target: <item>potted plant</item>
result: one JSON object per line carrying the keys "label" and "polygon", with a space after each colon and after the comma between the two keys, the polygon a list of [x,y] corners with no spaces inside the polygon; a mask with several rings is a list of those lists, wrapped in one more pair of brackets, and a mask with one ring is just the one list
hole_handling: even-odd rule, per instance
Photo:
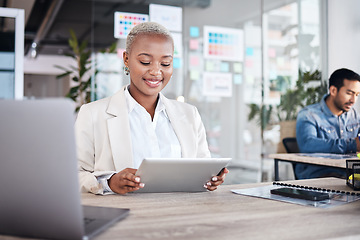
{"label": "potted plant", "polygon": [[[326,82],[322,81],[321,73],[319,70],[303,72],[299,69],[299,75],[294,88],[286,90],[281,96],[279,105],[275,106],[267,105],[259,106],[255,104],[250,104],[250,112],[248,116],[248,120],[256,119],[262,129],[262,134],[271,120],[272,122],[275,115],[277,119],[280,125],[280,139],[287,137],[296,137],[296,118],[299,111],[306,106],[312,104],[319,102],[323,96],[323,95],[327,93],[327,86]],[[278,146],[278,152],[286,152],[281,141]]]}
{"label": "potted plant", "polygon": [[[70,76],[74,84],[66,95],[66,97],[70,98],[77,103],[76,112],[79,110],[80,106],[91,101],[91,82],[93,77],[95,77],[98,72],[96,67],[97,63],[95,62],[93,66],[96,66],[92,69],[91,62],[96,60],[91,58],[92,55],[90,49],[88,49],[88,42],[85,40],[79,43],[78,39],[74,31],[70,28],[70,37],[68,41],[71,51],[63,55],[73,58],[75,61],[75,66],[64,67],[57,65],[54,66],[64,71],[65,72],[55,77],[58,79],[62,79],[67,76]],[[114,53],[116,49],[116,41],[109,48],[99,51],[102,53]],[[96,92],[96,83],[94,91]]]}

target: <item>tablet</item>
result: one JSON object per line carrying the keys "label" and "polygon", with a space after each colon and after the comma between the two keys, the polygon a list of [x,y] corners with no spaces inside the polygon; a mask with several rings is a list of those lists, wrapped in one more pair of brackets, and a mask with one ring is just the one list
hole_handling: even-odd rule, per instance
{"label": "tablet", "polygon": [[223,168],[227,166],[231,159],[232,158],[176,158],[178,159],[170,158],[145,158],[135,174],[141,178],[141,182],[145,184],[145,187],[134,192],[134,193],[149,192],[195,192],[208,191],[203,186],[210,180],[212,176],[216,176]]}

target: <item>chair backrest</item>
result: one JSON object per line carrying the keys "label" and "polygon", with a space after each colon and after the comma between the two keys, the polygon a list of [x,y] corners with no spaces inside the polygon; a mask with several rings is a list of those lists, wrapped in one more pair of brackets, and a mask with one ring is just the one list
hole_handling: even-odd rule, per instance
{"label": "chair backrest", "polygon": [[[282,142],[288,154],[289,153],[298,153],[300,152],[299,149],[296,138],[292,137],[287,137],[289,138],[283,138]],[[297,178],[295,170],[296,163],[292,163],[293,171],[295,179],[296,180],[298,180],[298,176]]]}
{"label": "chair backrest", "polygon": [[297,142],[296,138],[292,137],[288,137],[290,138],[284,138],[282,141],[285,148],[288,154],[289,153],[298,153],[300,152]]}

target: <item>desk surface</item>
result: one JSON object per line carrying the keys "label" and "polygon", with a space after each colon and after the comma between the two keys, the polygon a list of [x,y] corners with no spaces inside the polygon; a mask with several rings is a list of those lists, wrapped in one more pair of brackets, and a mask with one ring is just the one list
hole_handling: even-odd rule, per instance
{"label": "desk surface", "polygon": [[296,153],[280,153],[278,154],[269,154],[268,158],[270,158],[287,161],[292,162],[297,162],[314,164],[328,166],[335,167],[346,168],[346,159],[336,159],[319,157],[305,156],[301,156]]}
{"label": "desk surface", "polygon": [[[270,184],[272,183],[262,183],[258,184],[230,185],[223,185],[216,192],[194,193],[137,194],[102,196],[96,196],[89,194],[83,194],[83,204],[102,206],[131,208],[130,216],[99,236],[98,239],[111,239],[120,236],[124,239],[249,239],[280,239],[316,239],[360,235],[360,229],[358,225],[360,217],[360,201],[355,202],[329,209],[321,209],[290,204],[282,202],[239,195],[230,192],[231,189],[245,188]],[[295,181],[296,184],[312,185],[324,188],[329,188],[350,191],[349,187],[345,185],[345,180],[330,178],[326,179],[308,180]]]}
{"label": "desk surface", "polygon": [[[191,193],[133,194],[100,196],[89,194],[82,194],[82,203],[87,205],[131,208],[130,215],[125,219],[117,223],[100,235],[95,239],[208,239],[324,239],[355,236],[359,239],[360,235],[359,221],[360,217],[360,201],[358,201],[328,209],[321,209],[276,201],[234,194],[229,190],[267,185],[272,183],[259,183],[257,184],[223,185],[215,192]],[[333,178],[321,179],[287,181],[293,184],[313,186],[350,191],[344,180]],[[16,239],[8,237],[6,239]]]}

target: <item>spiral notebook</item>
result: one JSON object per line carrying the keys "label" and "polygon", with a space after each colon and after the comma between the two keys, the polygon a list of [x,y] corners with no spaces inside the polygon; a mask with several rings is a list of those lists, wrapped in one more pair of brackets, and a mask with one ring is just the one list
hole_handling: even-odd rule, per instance
{"label": "spiral notebook", "polygon": [[[341,205],[355,201],[360,200],[360,192],[354,191],[346,185],[345,179],[333,178],[321,178],[323,179],[301,180],[285,182],[273,182],[272,184],[260,187],[251,188],[243,189],[239,189],[231,190],[233,193],[243,195],[268,199],[286,202],[300,205],[316,207],[321,208],[328,208]],[[330,197],[329,199],[320,201],[315,201],[286,197],[278,195],[272,194],[269,192],[273,189],[281,188],[285,187],[297,189],[305,189],[309,191],[328,193]]]}

